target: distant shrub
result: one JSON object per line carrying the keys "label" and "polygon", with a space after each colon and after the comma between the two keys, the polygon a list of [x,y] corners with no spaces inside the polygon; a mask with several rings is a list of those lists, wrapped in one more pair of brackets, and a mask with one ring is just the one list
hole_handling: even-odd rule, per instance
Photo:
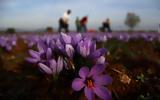
{"label": "distant shrub", "polygon": [[6,31],[6,33],[12,33],[10,34],[16,33],[16,29],[14,28],[8,28]]}
{"label": "distant shrub", "polygon": [[48,32],[54,32],[52,27],[47,27],[46,30]]}

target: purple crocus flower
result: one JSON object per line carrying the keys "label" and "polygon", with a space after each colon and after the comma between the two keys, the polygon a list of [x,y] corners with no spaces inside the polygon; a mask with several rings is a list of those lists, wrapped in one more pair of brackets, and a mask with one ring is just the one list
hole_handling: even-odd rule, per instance
{"label": "purple crocus flower", "polygon": [[71,36],[64,33],[61,33],[60,40],[63,42],[61,43],[65,43],[70,44],[71,42]]}
{"label": "purple crocus flower", "polygon": [[95,63],[96,64],[104,64],[105,62],[105,57],[104,57],[106,52],[107,52],[106,48],[104,48],[96,49],[96,43],[90,39],[89,38],[85,38],[79,42],[77,47],[77,51],[80,52],[78,53],[84,57],[88,57],[92,59]]}
{"label": "purple crocus flower", "polygon": [[36,44],[39,40],[39,36],[35,35],[31,35],[23,38],[25,38],[24,41],[28,44],[28,48],[29,46],[30,48],[34,46],[35,44],[36,46]]}
{"label": "purple crocus flower", "polygon": [[125,42],[129,41],[130,37],[128,34],[121,34],[116,37],[117,39]]}
{"label": "purple crocus flower", "polygon": [[72,45],[74,45],[74,46],[78,44],[82,39],[82,35],[79,33],[77,34],[72,36]]}
{"label": "purple crocus flower", "polygon": [[72,58],[74,53],[74,47],[73,49],[72,45],[68,44],[65,45],[65,50],[67,55]]}
{"label": "purple crocus flower", "polygon": [[52,57],[52,52],[51,48],[47,48],[46,52],[43,48],[38,47],[38,51],[30,50],[29,51],[29,55],[30,53],[31,57],[26,58],[26,60],[32,63],[45,62],[51,59]]}
{"label": "purple crocus flower", "polygon": [[89,56],[95,63],[96,64],[105,64],[105,55],[107,51],[106,48],[101,48],[99,49],[98,49],[92,52],[91,53]]}
{"label": "purple crocus flower", "polygon": [[106,42],[107,40],[107,36],[104,34],[99,35],[99,33],[96,37],[97,41],[100,42]]}
{"label": "purple crocus flower", "polygon": [[55,43],[56,45],[55,40],[51,39],[53,40],[50,40],[50,46],[54,51],[55,47]]}
{"label": "purple crocus flower", "polygon": [[56,48],[57,48],[62,51],[64,52],[64,48],[66,48],[64,46],[59,39],[60,38],[56,39],[55,44]]}
{"label": "purple crocus flower", "polygon": [[58,74],[62,71],[63,67],[63,58],[59,56],[57,62],[53,59],[49,61],[49,65],[44,65],[46,64],[40,63],[38,64],[41,69],[46,73],[50,75],[52,74],[53,76]]}
{"label": "purple crocus flower", "polygon": [[85,38],[86,39],[82,40],[78,43],[78,47],[77,47],[79,52],[83,57],[87,57],[90,53],[90,52],[92,49],[92,44],[93,46],[91,39]]}
{"label": "purple crocus flower", "polygon": [[112,78],[110,76],[102,74],[104,72],[105,68],[102,64],[100,64],[93,66],[93,67],[89,72],[89,68],[87,67],[83,67],[79,70],[79,74],[80,78],[75,78],[72,83],[72,86],[73,90],[78,91],[79,91],[83,88],[84,88],[84,92],[86,97],[87,97],[88,100],[94,100],[94,94],[95,94],[100,98],[104,100],[109,100],[111,95],[110,91],[103,85],[107,85],[111,83],[112,82]]}
{"label": "purple crocus flower", "polygon": [[106,48],[99,48],[101,49],[94,50],[90,55],[90,57],[94,58],[98,58],[104,55],[105,55],[106,51],[107,52]]}
{"label": "purple crocus flower", "polygon": [[0,40],[0,45],[6,49],[7,51],[11,51],[14,45],[15,47],[16,45],[17,37],[15,36],[12,36],[8,37],[1,37]]}

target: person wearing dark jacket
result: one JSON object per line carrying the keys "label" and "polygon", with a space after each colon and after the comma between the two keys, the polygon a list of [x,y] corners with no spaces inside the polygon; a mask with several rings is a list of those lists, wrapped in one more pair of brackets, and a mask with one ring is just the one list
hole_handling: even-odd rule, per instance
{"label": "person wearing dark jacket", "polygon": [[105,32],[107,28],[108,33],[109,32],[112,32],[110,25],[111,23],[109,18],[107,18],[106,21],[105,20],[102,24],[102,27],[100,27],[100,31]]}
{"label": "person wearing dark jacket", "polygon": [[77,32],[80,32],[81,30],[80,20],[78,16],[75,21],[76,28]]}
{"label": "person wearing dark jacket", "polygon": [[81,32],[87,32],[87,28],[88,16],[85,16],[80,20]]}

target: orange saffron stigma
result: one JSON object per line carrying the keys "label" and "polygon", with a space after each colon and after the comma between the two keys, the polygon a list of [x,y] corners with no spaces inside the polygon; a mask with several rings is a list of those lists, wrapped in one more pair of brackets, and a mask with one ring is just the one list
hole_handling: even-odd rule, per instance
{"label": "orange saffron stigma", "polygon": [[87,87],[91,88],[95,86],[94,85],[92,81],[93,80],[87,80]]}

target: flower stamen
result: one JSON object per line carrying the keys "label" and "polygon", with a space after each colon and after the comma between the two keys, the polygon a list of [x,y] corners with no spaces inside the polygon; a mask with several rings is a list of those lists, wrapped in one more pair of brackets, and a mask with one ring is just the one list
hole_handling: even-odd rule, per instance
{"label": "flower stamen", "polygon": [[91,88],[94,87],[93,81],[91,80],[87,80],[87,87]]}

